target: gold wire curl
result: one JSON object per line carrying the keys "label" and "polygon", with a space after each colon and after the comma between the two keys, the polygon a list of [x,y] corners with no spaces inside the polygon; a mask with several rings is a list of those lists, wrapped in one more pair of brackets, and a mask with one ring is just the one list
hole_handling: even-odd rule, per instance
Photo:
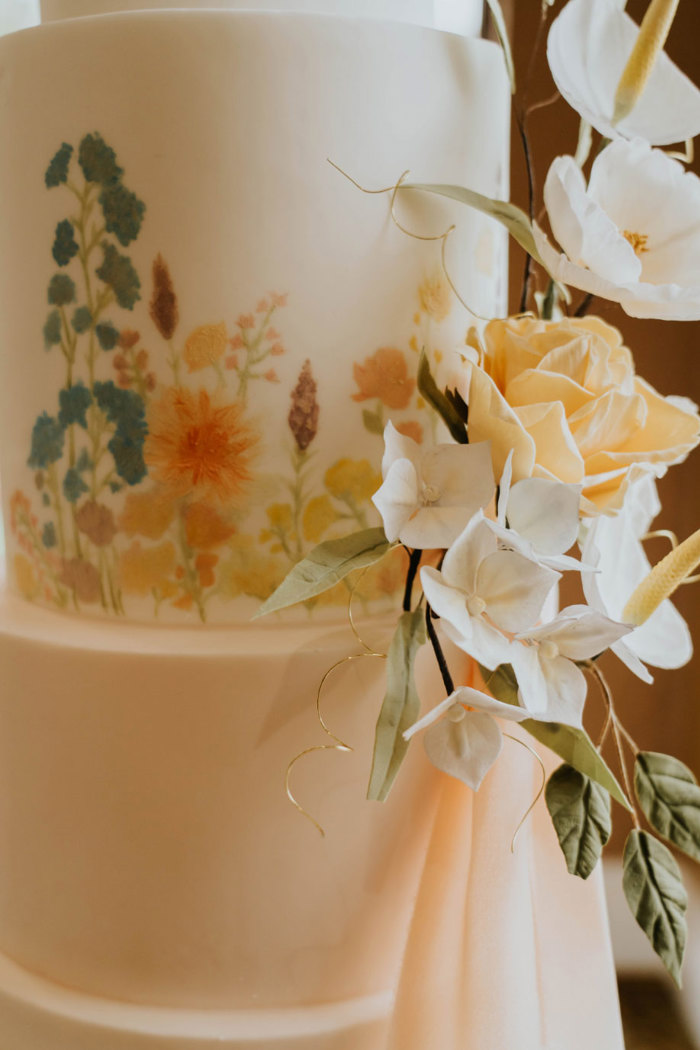
{"label": "gold wire curl", "polygon": [[539,765],[542,778],[539,790],[518,824],[512,838],[510,847],[511,855],[515,853],[516,842],[521,831],[525,823],[544,793],[546,782],[546,772],[544,764],[540,756],[529,744],[517,737],[504,733],[503,736],[517,743],[528,751],[535,759]]}
{"label": "gold wire curl", "polygon": [[[672,550],[675,550],[679,545],[679,540],[677,536],[673,531],[664,529],[658,529],[647,533],[642,537],[642,541],[657,538],[664,538],[669,540]],[[680,582],[679,586],[682,586],[695,583],[700,582],[700,574],[696,574],[686,578]]]}
{"label": "gold wire curl", "polygon": [[459,291],[449,271],[446,261],[446,248],[448,239],[456,228],[455,224],[450,225],[442,234],[432,235],[420,235],[410,230],[401,223],[396,214],[396,202],[398,193],[411,171],[405,170],[393,186],[376,189],[369,189],[363,186],[348,173],[328,157],[328,163],[363,193],[371,195],[391,194],[390,212],[393,223],[404,235],[416,240],[426,242],[441,242],[441,266],[443,274],[452,292],[465,310],[478,320],[488,322],[491,318],[481,315],[469,305]]}
{"label": "gold wire curl", "polygon": [[347,614],[352,633],[364,651],[360,653],[345,656],[332,665],[324,674],[317,689],[315,707],[318,722],[323,732],[333,742],[308,746],[291,759],[285,774],[285,790],[288,800],[292,803],[299,813],[311,822],[324,839],[325,831],[319,822],[298,801],[291,789],[291,774],[296,764],[303,758],[313,753],[333,750],[343,753],[351,753],[354,749],[331,730],[323,716],[321,705],[323,690],[330,676],[343,665],[366,658],[387,659],[387,654],[375,650],[362,638],[354,621],[352,603],[357,589],[369,567],[368,565],[358,576],[351,586],[348,598]]}

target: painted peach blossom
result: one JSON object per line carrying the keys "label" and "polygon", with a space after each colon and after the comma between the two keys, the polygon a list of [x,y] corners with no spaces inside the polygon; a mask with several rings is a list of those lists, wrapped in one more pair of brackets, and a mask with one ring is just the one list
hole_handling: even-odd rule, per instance
{"label": "painted peach blossom", "polygon": [[583,486],[583,507],[590,513],[614,513],[621,507],[629,482],[646,473],[662,476],[670,465],[682,461],[700,440],[700,417],[692,404],[664,397],[635,374],[633,358],[618,331],[595,317],[547,322],[524,317],[488,323],[481,343],[473,329],[467,343],[477,352],[478,364],[465,359],[456,387],[469,404],[469,433],[471,442],[491,441],[495,475],[500,475],[512,448],[514,480],[535,476]]}
{"label": "painted peach blossom", "polygon": [[198,327],[189,335],[186,341],[183,356],[189,372],[194,372],[215,364],[222,358],[228,347],[228,337],[225,322],[217,324],[209,324]]}
{"label": "painted peach blossom", "polygon": [[128,535],[138,535],[154,540],[161,538],[172,522],[175,514],[175,504],[168,494],[159,489],[152,489],[143,492],[137,491],[127,493],[124,509],[119,520],[119,528]]}
{"label": "painted peach blossom", "polygon": [[415,380],[410,377],[406,358],[402,351],[394,348],[381,348],[365,360],[363,364],[354,364],[353,374],[360,391],[352,395],[353,400],[360,401],[378,398],[389,408],[395,410],[405,409],[408,405],[415,389]]}
{"label": "painted peach blossom", "polygon": [[121,585],[125,592],[140,595],[148,595],[161,590],[168,581],[175,567],[176,555],[174,545],[168,541],[154,547],[143,547],[139,541],[134,541],[128,549],[122,552],[119,561],[119,569]]}

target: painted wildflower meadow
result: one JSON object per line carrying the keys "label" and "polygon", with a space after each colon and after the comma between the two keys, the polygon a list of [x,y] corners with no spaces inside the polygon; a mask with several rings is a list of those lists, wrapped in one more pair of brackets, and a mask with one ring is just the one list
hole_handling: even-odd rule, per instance
{"label": "painted wildflower meadow", "polygon": [[[279,327],[288,296],[271,292],[231,324],[219,319],[182,333],[177,292],[167,261],[157,253],[145,283],[127,251],[141,234],[148,208],[127,183],[116,153],[98,133],[90,133],[75,146],[63,142],[45,170],[45,185],[63,207],[49,251],[55,268],[47,284],[48,312],[42,323],[45,351],[62,357],[66,371],[55,402],[39,413],[30,432],[27,464],[33,473],[33,487],[10,496],[10,526],[18,547],[13,560],[16,585],[26,598],[60,608],[130,616],[130,602],[141,601],[157,616],[165,605],[205,622],[212,600],[266,599],[315,543],[377,519],[370,499],[381,481],[378,471],[385,409],[391,410],[401,432],[421,442],[426,417],[415,379],[419,347],[425,345],[429,328],[445,319],[450,310],[449,293],[438,277],[426,280],[419,292],[414,333],[406,350],[384,346],[352,366],[349,399],[362,406],[364,429],[377,437],[377,460],[347,457],[322,465],[316,449],[323,415],[312,363],[304,360],[280,406],[287,415],[288,448],[273,450],[276,472],[273,485],[255,489],[265,452],[259,419],[248,408],[254,384],[280,384],[276,361],[288,352]],[[389,599],[402,585],[404,554],[398,550],[393,560],[369,571],[357,594],[361,600]],[[149,329],[140,332],[135,323],[135,305],[147,300]],[[345,602],[348,590],[342,587],[319,604]]]}

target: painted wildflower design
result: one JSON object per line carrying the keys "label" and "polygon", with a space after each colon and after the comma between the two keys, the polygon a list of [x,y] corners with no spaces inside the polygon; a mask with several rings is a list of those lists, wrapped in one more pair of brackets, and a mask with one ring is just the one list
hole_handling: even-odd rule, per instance
{"label": "painted wildflower design", "polygon": [[[279,325],[288,295],[271,292],[231,324],[220,318],[184,330],[175,280],[163,253],[156,253],[144,284],[127,250],[139,237],[147,216],[146,205],[128,185],[114,149],[97,132],[85,135],[77,147],[63,142],[45,170],[45,186],[66,204],[54,230],[43,337],[46,353],[62,355],[65,371],[55,402],[40,412],[32,425],[26,462],[33,474],[34,494],[17,490],[10,499],[10,527],[17,546],[13,561],[16,584],[24,597],[60,608],[128,615],[136,602],[151,601],[154,616],[165,606],[206,621],[212,600],[226,603],[243,596],[264,601],[317,542],[378,520],[371,497],[381,483],[377,459],[343,457],[331,463],[321,461],[318,437],[324,416],[318,381],[309,358],[292,375],[286,409],[288,471],[265,474],[266,449],[258,418],[248,408],[255,384],[280,385],[277,363],[288,352]],[[416,385],[417,350],[426,343],[430,326],[446,318],[451,303],[438,277],[421,285],[409,350],[382,347],[350,367],[355,384],[351,400],[361,403],[366,430],[381,435],[384,408],[403,413],[397,429],[415,441],[423,441],[422,404]],[[367,573],[357,594],[363,600],[389,600],[401,589],[405,555],[400,551]],[[343,585],[322,600],[334,604],[348,601]]]}

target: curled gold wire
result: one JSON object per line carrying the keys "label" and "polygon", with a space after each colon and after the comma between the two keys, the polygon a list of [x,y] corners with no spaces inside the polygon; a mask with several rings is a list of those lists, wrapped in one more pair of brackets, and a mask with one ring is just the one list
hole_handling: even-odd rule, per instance
{"label": "curled gold wire", "polygon": [[375,190],[367,189],[340,167],[328,158],[328,163],[363,193],[375,195],[391,193],[390,213],[393,223],[404,235],[416,240],[426,242],[441,242],[441,266],[443,274],[451,290],[464,309],[478,320],[487,321],[492,319],[480,314],[468,304],[457,288],[447,266],[446,259],[446,247],[448,238],[457,227],[453,224],[441,234],[433,235],[420,235],[410,230],[400,222],[396,214],[396,202],[398,193],[411,171],[405,170],[393,186]]}
{"label": "curled gold wire", "polygon": [[511,841],[510,851],[514,854],[517,839],[525,823],[544,793],[546,782],[546,772],[544,764],[538,753],[528,744],[517,737],[504,733],[505,737],[517,743],[528,751],[535,759],[540,767],[542,779],[540,787],[534,799],[529,806],[518,824]]}

